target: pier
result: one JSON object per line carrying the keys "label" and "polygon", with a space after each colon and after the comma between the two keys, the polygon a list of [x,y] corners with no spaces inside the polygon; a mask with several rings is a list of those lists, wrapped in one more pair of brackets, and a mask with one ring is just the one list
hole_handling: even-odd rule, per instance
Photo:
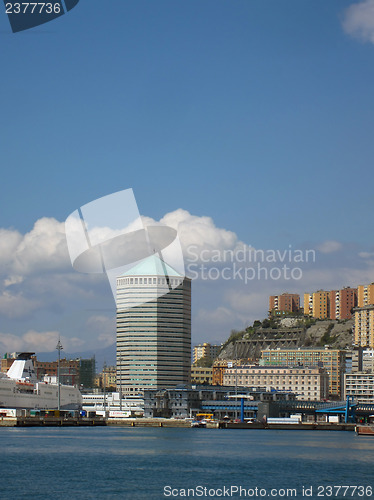
{"label": "pier", "polygon": [[59,427],[89,426],[106,426],[107,422],[101,417],[75,417],[53,416],[18,416],[14,417],[0,417],[0,427]]}

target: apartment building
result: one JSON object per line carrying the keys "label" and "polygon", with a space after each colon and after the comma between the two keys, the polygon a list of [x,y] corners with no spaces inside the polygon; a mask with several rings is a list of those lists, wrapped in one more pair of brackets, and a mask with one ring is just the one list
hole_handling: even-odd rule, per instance
{"label": "apartment building", "polygon": [[264,366],[286,366],[291,367],[304,366],[308,367],[317,366],[323,367],[329,375],[329,397],[338,398],[343,395],[343,378],[346,366],[346,351],[333,349],[303,348],[297,349],[272,349],[262,350],[260,364]]}
{"label": "apartment building", "polygon": [[357,305],[359,308],[364,307],[370,305],[374,305],[374,283],[370,283],[372,284],[364,285],[359,285],[358,288],[358,300]]}
{"label": "apartment building", "polygon": [[193,347],[193,363],[194,363],[199,359],[206,357],[211,358],[212,360],[216,359],[220,351],[222,346],[220,345],[212,345],[209,343],[204,343]]}
{"label": "apartment building", "polygon": [[193,365],[191,367],[191,383],[194,384],[199,384],[212,385],[212,376],[213,368],[201,367],[197,367]]}
{"label": "apartment building", "polygon": [[365,403],[374,404],[374,373],[357,372],[355,373],[345,374],[344,382],[345,388],[345,398],[348,396],[352,396],[356,402],[361,403]]}
{"label": "apartment building", "polygon": [[300,296],[297,294],[284,293],[280,295],[274,295],[269,297],[269,313],[274,316],[289,312],[298,312],[300,308]]}
{"label": "apartment building", "polygon": [[321,290],[311,293],[304,293],[304,314],[319,319],[333,319],[339,320],[350,319],[352,316],[352,309],[357,306],[357,298],[358,292],[356,288],[346,287],[342,289],[327,291]]}

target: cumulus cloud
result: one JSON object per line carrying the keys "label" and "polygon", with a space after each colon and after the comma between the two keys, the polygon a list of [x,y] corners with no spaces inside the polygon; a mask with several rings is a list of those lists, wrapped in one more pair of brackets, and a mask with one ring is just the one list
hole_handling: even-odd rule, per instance
{"label": "cumulus cloud", "polygon": [[18,318],[25,317],[40,308],[42,304],[40,300],[36,300],[31,298],[24,297],[23,293],[19,293],[13,294],[8,291],[4,291],[0,296],[0,314],[9,318]]}
{"label": "cumulus cloud", "polygon": [[14,254],[18,246],[21,242],[23,237],[19,232],[15,230],[7,229],[0,228],[0,265],[6,265],[14,259]]}
{"label": "cumulus cloud", "polygon": [[[23,235],[14,230],[0,229],[0,274],[4,275],[3,284],[7,287],[22,283],[27,276],[35,276],[41,273],[75,273],[71,266],[66,240],[64,223],[52,218],[40,218],[34,225],[31,231]],[[200,248],[219,249],[233,249],[240,243],[235,233],[216,226],[212,218],[204,216],[194,216],[185,210],[179,209],[165,215],[160,222],[177,230],[183,248],[194,245]],[[105,238],[115,237],[119,231],[112,231],[107,228],[102,228],[101,238],[105,233]],[[157,221],[147,217],[141,217],[144,225],[151,225]],[[101,228],[94,228],[97,232]]]}
{"label": "cumulus cloud", "polygon": [[[82,311],[103,309],[103,301],[107,300],[109,286],[105,287],[105,275],[80,274],[72,269],[66,242],[64,224],[52,218],[41,218],[30,231],[23,235],[12,229],[0,229],[0,316],[3,322],[2,330],[11,332],[17,321],[29,321],[28,327],[14,327],[18,332],[29,328],[30,335],[0,334],[0,350],[13,350],[28,349],[37,351],[54,349],[57,336],[48,338],[44,324],[51,324],[51,314],[65,323],[62,331],[65,349],[72,349],[84,344],[91,346],[108,346],[115,342],[115,318],[96,313],[87,321],[81,317],[79,325],[77,318],[64,322],[64,313],[72,309]],[[299,281],[271,280],[257,279],[247,283],[239,279],[213,281],[198,279],[193,283],[193,298],[200,307],[193,311],[193,326],[194,336],[199,335],[199,340],[224,340],[233,328],[243,328],[254,320],[266,317],[268,306],[268,296],[286,291],[302,294],[322,288],[329,289],[373,281],[374,275],[374,262],[372,251],[357,253],[357,248],[351,259],[339,241],[328,240],[323,242],[317,247],[320,252],[316,261],[303,268],[303,276]],[[194,245],[196,254],[206,251],[205,255],[212,251],[227,252],[250,247],[241,242],[234,232],[217,226],[211,217],[194,215],[183,209],[178,209],[165,215],[160,222],[177,230],[187,260],[189,256],[188,248]],[[142,216],[143,225],[152,225],[156,221]],[[237,259],[239,266],[252,266],[255,264]],[[221,263],[211,260],[211,264],[220,268]],[[53,329],[60,329],[61,323],[54,323]],[[45,315],[49,315],[48,322],[43,323]],[[110,295],[108,301],[109,307],[113,304]],[[104,236],[112,236],[109,231]],[[35,335],[40,330],[42,336]]]}
{"label": "cumulus cloud", "polygon": [[234,248],[238,243],[237,235],[233,232],[217,227],[211,217],[203,216],[197,216],[191,215],[187,210],[179,209],[165,215],[160,222],[177,230],[183,248],[187,250],[189,245],[194,245],[200,248],[217,249],[229,249]]}
{"label": "cumulus cloud", "polygon": [[[0,333],[0,351],[3,352],[27,351],[38,352],[50,352],[55,350],[59,337],[59,332],[53,331],[39,332],[34,330],[30,330],[22,335],[18,336],[14,334],[6,333]],[[62,336],[61,339],[64,349],[71,349],[80,346],[84,343],[81,339],[75,338],[69,338]]]}
{"label": "cumulus cloud", "polygon": [[33,228],[30,232],[26,233],[16,248],[12,262],[13,269],[20,275],[29,274],[49,270],[57,271],[70,268],[70,260],[68,254],[65,233],[65,225],[52,218],[41,218],[35,223]]}
{"label": "cumulus cloud", "polygon": [[336,252],[342,249],[342,245],[340,242],[332,240],[326,240],[326,241],[317,246],[317,251],[318,250],[322,253],[327,254],[331,253]]}
{"label": "cumulus cloud", "polygon": [[358,3],[353,4],[346,9],[343,16],[342,23],[343,28],[346,33],[365,42],[369,42],[374,43],[374,0],[365,0]]}

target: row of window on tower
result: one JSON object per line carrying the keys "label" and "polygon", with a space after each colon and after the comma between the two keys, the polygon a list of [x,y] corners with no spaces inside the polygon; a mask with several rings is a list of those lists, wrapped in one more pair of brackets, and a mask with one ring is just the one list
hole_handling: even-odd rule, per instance
{"label": "row of window on tower", "polygon": [[172,286],[177,286],[183,283],[181,279],[175,279],[169,278],[169,281],[165,278],[145,277],[140,277],[138,278],[123,278],[118,280],[118,285],[131,285],[135,284],[146,285],[166,285],[170,284]]}

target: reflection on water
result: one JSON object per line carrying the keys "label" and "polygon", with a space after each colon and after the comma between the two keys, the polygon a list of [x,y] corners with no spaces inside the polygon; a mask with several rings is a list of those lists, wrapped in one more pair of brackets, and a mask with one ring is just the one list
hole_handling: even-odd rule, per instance
{"label": "reflection on water", "polygon": [[[66,499],[71,497],[82,499],[98,498],[103,499],[163,499],[163,487],[167,484],[180,488],[195,487],[200,484],[212,487],[237,484],[247,487],[286,488],[325,484],[371,484],[374,459],[374,439],[358,437],[352,432],[180,429],[149,428],[88,427],[84,428],[47,428],[0,429],[0,440],[2,446],[1,489],[0,498]],[[26,469],[28,474],[19,474]]]}

